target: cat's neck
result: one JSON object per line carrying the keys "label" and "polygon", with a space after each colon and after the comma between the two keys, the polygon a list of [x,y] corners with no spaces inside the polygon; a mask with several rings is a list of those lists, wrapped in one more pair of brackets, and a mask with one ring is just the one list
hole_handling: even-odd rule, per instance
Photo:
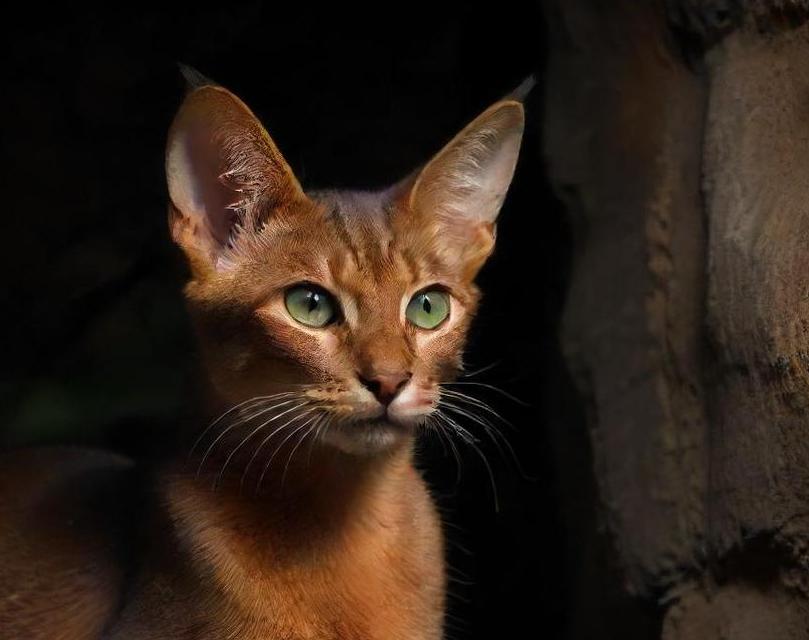
{"label": "cat's neck", "polygon": [[217,589],[226,591],[230,602],[252,602],[262,598],[266,586],[284,572],[320,572],[322,567],[351,566],[359,548],[372,548],[390,553],[405,539],[417,534],[409,530],[418,519],[413,516],[430,508],[422,480],[412,464],[412,446],[403,446],[383,456],[360,458],[323,450],[313,452],[312,460],[293,462],[286,469],[278,468],[268,472],[258,493],[244,491],[235,477],[226,478],[217,489],[186,467],[168,469],[161,479],[163,499],[181,547],[190,560],[189,566],[202,568],[202,574],[212,575]]}
{"label": "cat's neck", "polygon": [[188,586],[194,600],[206,602],[212,619],[225,620],[248,617],[260,633],[240,637],[292,637],[288,621],[314,621],[315,626],[364,629],[363,633],[334,632],[329,638],[439,637],[443,599],[442,540],[439,522],[423,481],[414,466],[412,441],[382,456],[364,458],[315,449],[310,462],[303,457],[288,468],[267,472],[260,494],[242,492],[236,479],[224,483],[216,491],[190,468],[168,468],[161,477],[161,492],[174,544],[159,546],[165,552],[157,557],[158,574],[171,576],[171,584]]}
{"label": "cat's neck", "polygon": [[[378,509],[380,504],[398,505],[406,491],[401,488],[419,477],[413,465],[413,440],[408,438],[389,451],[371,456],[349,455],[319,442],[307,450],[293,452],[294,442],[278,450],[269,465],[255,464],[245,474],[243,469],[251,454],[249,450],[230,461],[230,468],[220,472],[228,460],[226,453],[210,456],[205,464],[207,471],[199,474],[198,456],[169,465],[162,476],[169,495],[177,498],[176,503],[182,505],[173,515],[198,521],[201,512],[243,529],[252,528],[266,540],[289,538],[284,544],[305,540],[307,532],[318,531],[321,536],[326,532],[339,533],[366,511]],[[186,506],[193,503],[194,507],[187,511]]]}

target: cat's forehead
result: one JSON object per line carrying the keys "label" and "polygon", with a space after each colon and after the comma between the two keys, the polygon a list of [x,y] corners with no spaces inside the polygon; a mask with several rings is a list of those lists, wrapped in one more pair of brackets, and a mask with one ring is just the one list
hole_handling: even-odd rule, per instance
{"label": "cat's forehead", "polygon": [[345,215],[349,217],[358,216],[364,218],[373,217],[382,217],[390,207],[391,195],[389,191],[382,190],[378,191],[345,190],[337,189],[324,189],[322,190],[307,191],[307,196],[312,200],[329,209],[338,209]]}
{"label": "cat's forehead", "polygon": [[387,192],[377,192],[326,190],[306,194],[319,206],[328,224],[337,235],[337,239],[358,249],[365,245],[370,246],[383,242],[390,242],[394,237],[394,229],[392,223],[393,204]]}
{"label": "cat's forehead", "polygon": [[400,283],[407,285],[418,279],[423,268],[420,260],[393,224],[394,206],[386,192],[322,191],[308,194],[319,205],[322,215],[325,244],[323,250],[328,260],[332,277],[343,285],[358,289],[367,289],[370,284],[380,285]]}
{"label": "cat's forehead", "polygon": [[377,298],[394,299],[416,287],[441,282],[449,286],[462,284],[457,266],[445,257],[440,236],[433,235],[388,192],[330,191],[307,192],[307,201],[278,218],[270,217],[260,236],[254,263],[271,267],[263,274],[278,283],[293,280],[307,280],[348,293],[372,305]]}

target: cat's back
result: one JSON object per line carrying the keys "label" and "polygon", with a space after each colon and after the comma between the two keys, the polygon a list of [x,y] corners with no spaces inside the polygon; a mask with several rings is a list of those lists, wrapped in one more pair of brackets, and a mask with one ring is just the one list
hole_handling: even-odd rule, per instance
{"label": "cat's back", "polygon": [[0,615],[0,637],[11,639],[85,639],[101,637],[104,629],[118,609],[132,544],[131,537],[133,517],[137,506],[134,465],[129,460],[111,453],[77,448],[45,448],[13,451],[0,455]]}

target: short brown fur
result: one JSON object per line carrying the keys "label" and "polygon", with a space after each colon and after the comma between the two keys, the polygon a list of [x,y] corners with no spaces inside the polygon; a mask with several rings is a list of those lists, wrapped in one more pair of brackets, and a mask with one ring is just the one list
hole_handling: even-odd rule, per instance
{"label": "short brown fur", "polygon": [[[199,440],[189,461],[182,449],[158,470],[137,521],[141,535],[127,542],[121,511],[134,513],[133,473],[125,461],[106,454],[58,451],[9,455],[0,468],[0,547],[6,560],[0,568],[0,636],[11,638],[215,638],[436,640],[442,636],[445,583],[441,526],[426,486],[412,463],[416,432],[428,424],[444,384],[461,370],[464,340],[479,297],[473,278],[493,248],[495,219],[512,174],[522,128],[522,105],[506,99],[489,108],[419,172],[384,192],[304,192],[268,134],[242,101],[218,86],[205,86],[190,92],[170,132],[167,158],[172,236],[188,257],[192,277],[185,290],[208,376],[205,408],[210,417],[223,416]],[[291,319],[283,297],[297,283],[315,283],[339,301],[339,319],[324,328],[305,327]],[[402,317],[408,299],[428,286],[440,286],[451,298],[450,317],[432,331],[420,329]],[[403,379],[393,401],[374,399],[366,380]],[[258,416],[238,422],[257,406],[269,422],[254,430]],[[290,425],[273,433],[285,401]],[[126,561],[122,548],[137,552],[134,562]],[[250,400],[275,394],[282,400]]]}

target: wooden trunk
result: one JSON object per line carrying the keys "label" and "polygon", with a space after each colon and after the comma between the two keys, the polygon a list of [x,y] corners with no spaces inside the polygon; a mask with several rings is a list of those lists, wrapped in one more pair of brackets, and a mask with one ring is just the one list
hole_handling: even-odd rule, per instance
{"label": "wooden trunk", "polygon": [[660,607],[663,639],[672,640],[809,639],[809,21],[809,3],[789,0],[733,1],[549,0],[546,4],[550,49],[545,100],[545,151],[553,186],[568,210],[575,238],[574,266],[561,337],[568,364],[586,406],[602,515],[629,592]]}

